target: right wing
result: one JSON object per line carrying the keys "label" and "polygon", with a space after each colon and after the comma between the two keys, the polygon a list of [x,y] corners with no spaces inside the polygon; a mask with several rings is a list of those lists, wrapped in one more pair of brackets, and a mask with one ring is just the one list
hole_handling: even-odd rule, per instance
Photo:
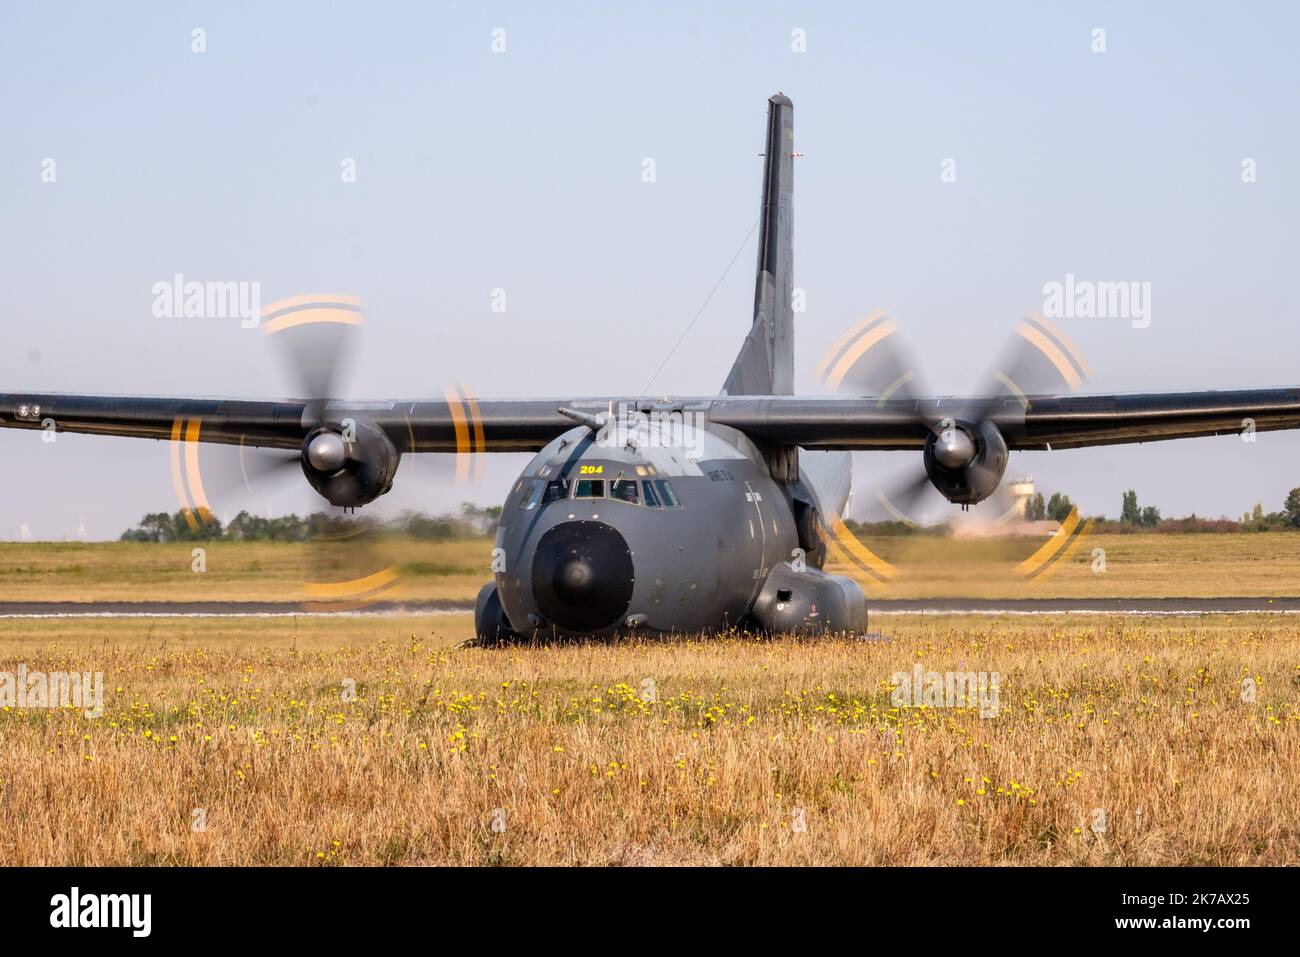
{"label": "right wing", "polygon": [[[304,400],[258,400],[161,397],[102,396],[44,393],[0,394],[0,428],[7,428],[289,449],[299,448],[319,417],[318,408]],[[444,400],[357,402],[330,402],[325,406],[324,419],[337,423],[348,417],[373,423],[384,431],[399,452],[516,452],[540,449],[553,438],[574,427],[575,422],[556,411],[566,400],[479,400],[452,391]],[[603,411],[606,400],[588,400],[582,404]]]}

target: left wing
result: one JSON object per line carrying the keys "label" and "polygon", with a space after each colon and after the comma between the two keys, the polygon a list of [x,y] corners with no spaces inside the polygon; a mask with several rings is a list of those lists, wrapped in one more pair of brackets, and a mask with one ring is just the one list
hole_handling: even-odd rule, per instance
{"label": "left wing", "polygon": [[1220,435],[1295,429],[1300,428],[1300,388],[1150,394],[1072,395],[1032,399],[1023,414],[1023,424],[1014,437],[1008,436],[1009,447],[1024,449],[1059,449]]}
{"label": "left wing", "polygon": [[935,398],[879,402],[869,398],[738,397],[712,400],[711,421],[737,428],[759,441],[818,449],[919,450],[934,427],[948,418],[969,422],[987,417],[1000,429],[1010,450],[1048,450],[1300,428],[1300,387],[1233,391],[1006,397],[990,400]]}

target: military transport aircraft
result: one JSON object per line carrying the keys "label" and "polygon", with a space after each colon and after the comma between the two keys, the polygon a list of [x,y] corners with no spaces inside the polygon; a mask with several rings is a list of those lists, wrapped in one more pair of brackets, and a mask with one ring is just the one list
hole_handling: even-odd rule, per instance
{"label": "military transport aircraft", "polygon": [[[403,453],[536,452],[506,498],[496,535],[494,578],[478,595],[475,629],[485,638],[701,632],[737,627],[778,632],[852,631],[866,627],[865,595],[851,579],[824,572],[827,530],[847,507],[852,450],[916,450],[930,484],[950,501],[967,507],[992,495],[1005,472],[1009,451],[1059,449],[1300,427],[1300,389],[1105,395],[1026,394],[1004,376],[1005,394],[976,398],[926,398],[890,388],[860,397],[794,395],[793,374],[792,247],[793,108],[780,93],[769,98],[753,323],[719,396],[475,399],[454,395],[432,400],[342,401],[329,394],[329,375],[317,376],[306,399],[278,401],[27,394],[0,394],[0,427],[289,449],[312,487],[334,506],[361,507],[390,490]],[[344,317],[353,304],[319,297],[310,305]],[[295,304],[270,319],[291,322]]]}

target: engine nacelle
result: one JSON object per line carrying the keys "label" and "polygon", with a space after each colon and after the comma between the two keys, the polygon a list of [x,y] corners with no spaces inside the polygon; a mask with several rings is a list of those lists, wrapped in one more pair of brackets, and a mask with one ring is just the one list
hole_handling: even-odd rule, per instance
{"label": "engine nacelle", "polygon": [[391,489],[401,455],[379,427],[365,422],[349,422],[346,428],[318,427],[303,442],[302,467],[307,480],[315,490],[334,506],[352,508],[368,504]]}
{"label": "engine nacelle", "polygon": [[931,483],[950,502],[966,505],[975,504],[988,498],[996,489],[1002,478],[1008,462],[1008,449],[1003,436],[992,422],[986,419],[977,425],[949,419],[927,437],[924,452],[924,465]]}

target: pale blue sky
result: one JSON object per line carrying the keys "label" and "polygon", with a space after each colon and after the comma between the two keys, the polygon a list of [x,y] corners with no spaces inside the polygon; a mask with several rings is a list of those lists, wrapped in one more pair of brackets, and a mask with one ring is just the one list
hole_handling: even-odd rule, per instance
{"label": "pale blue sky", "polygon": [[[971,389],[1018,316],[1042,305],[1042,284],[1066,277],[1152,283],[1152,326],[1138,331],[1122,320],[1062,320],[1095,369],[1089,391],[1224,388],[1300,383],[1300,323],[1296,323],[1300,147],[1295,46],[1300,14],[1291,4],[978,4],[732,3],[702,13],[689,4],[6,3],[0,27],[0,318],[7,342],[0,368],[4,390],[277,396],[291,392],[262,336],[228,320],[166,320],[151,316],[151,284],[177,273],[196,280],[260,280],[265,300],[307,292],[352,292],[368,301],[370,324],[350,395],[375,398],[433,395],[454,378],[486,396],[638,391],[703,300],[756,216],[766,96],[782,89],[796,105],[796,281],[808,294],[797,328],[799,385],[813,392],[816,359],[844,328],[875,307],[892,310],[924,353],[928,381],[941,393]],[[1278,434],[1110,449],[1014,455],[1010,470],[1113,516],[1125,487],[1169,513],[1238,514],[1259,499],[1272,509],[1300,479],[1300,435]],[[13,479],[0,509],[0,536],[60,537],[83,521],[90,537],[112,537],[146,510],[175,507],[163,444],[69,436],[43,446],[34,434],[0,434]],[[748,248],[655,386],[668,393],[717,391],[750,321],[754,252]],[[448,488],[403,468],[386,508],[498,501],[523,459],[503,456],[473,487]],[[908,461],[893,455],[858,458],[859,488]],[[254,506],[301,510],[312,498],[288,485]],[[1241,183],[1242,158],[1257,161],[1258,182]],[[190,52],[193,28],[206,29],[207,53]],[[341,183],[340,163],[356,158],[357,182]],[[940,163],[956,159],[957,183],[941,183]],[[507,312],[489,310],[495,287],[507,289]],[[1106,53],[1090,52],[1095,27],[1106,29]],[[43,159],[56,160],[57,182],[41,182]],[[641,182],[642,159],[655,160],[657,181]],[[792,30],[805,30],[807,53],[791,51]],[[496,27],[505,29],[507,53],[489,49]]]}

